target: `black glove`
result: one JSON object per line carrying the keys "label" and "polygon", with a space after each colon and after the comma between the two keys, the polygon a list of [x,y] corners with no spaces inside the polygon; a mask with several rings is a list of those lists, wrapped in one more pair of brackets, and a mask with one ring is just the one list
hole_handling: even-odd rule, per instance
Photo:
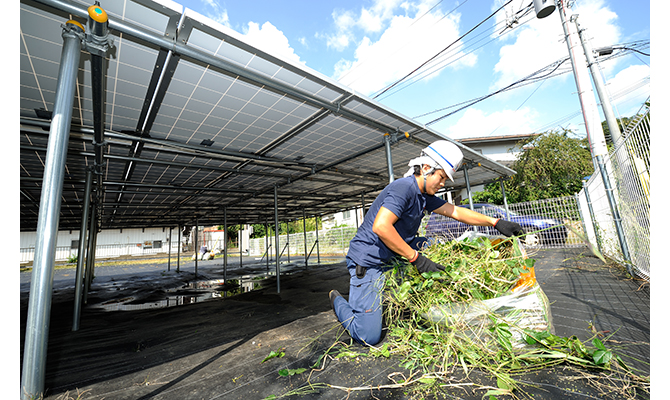
{"label": "black glove", "polygon": [[494,226],[499,232],[508,237],[513,236],[520,236],[524,234],[523,228],[519,224],[515,222],[508,221],[501,219],[499,219]]}
{"label": "black glove", "polygon": [[430,272],[444,271],[445,267],[441,265],[436,263],[424,256],[420,253],[418,253],[417,258],[411,263],[418,269],[419,273]]}

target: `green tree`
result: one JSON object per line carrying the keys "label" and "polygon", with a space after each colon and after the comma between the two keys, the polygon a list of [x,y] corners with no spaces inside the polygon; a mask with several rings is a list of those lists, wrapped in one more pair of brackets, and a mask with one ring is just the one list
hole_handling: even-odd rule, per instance
{"label": "green tree", "polygon": [[[521,142],[516,146],[521,150],[518,158],[510,167],[517,172],[512,178],[504,182],[505,191],[508,201],[513,203],[560,197],[577,193],[582,187],[582,178],[593,173],[593,165],[587,139],[572,138],[572,132],[566,128],[561,131],[549,131]],[[503,200],[499,182],[494,182],[486,186],[484,191],[473,194],[473,201],[502,204]]]}

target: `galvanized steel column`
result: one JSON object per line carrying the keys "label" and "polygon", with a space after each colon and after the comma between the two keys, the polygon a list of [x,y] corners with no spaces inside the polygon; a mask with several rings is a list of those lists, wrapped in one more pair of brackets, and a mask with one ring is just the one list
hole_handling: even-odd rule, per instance
{"label": "galvanized steel column", "polygon": [[170,227],[169,230],[168,249],[168,264],[167,268],[168,272],[170,271],[171,257],[171,247],[172,229],[174,228]]}
{"label": "galvanized steel column", "polygon": [[280,273],[279,250],[279,232],[278,209],[278,200],[277,187],[275,184],[274,189],[274,207],[275,229],[275,242],[277,255],[275,265],[276,263],[276,273],[277,289],[277,293],[280,293]]}
{"label": "galvanized steel column", "polygon": [[181,242],[181,233],[182,227],[180,223],[178,226],[178,241],[177,260],[177,273],[181,272],[180,271],[180,262]]}
{"label": "galvanized steel column", "polygon": [[197,279],[198,256],[199,252],[198,245],[198,220],[196,216],[195,221],[195,228],[194,241],[194,245],[195,265],[194,263],[195,269],[195,278]]}
{"label": "galvanized steel column", "polygon": [[394,180],[394,176],[392,160],[391,147],[391,139],[389,134],[385,134],[384,138],[386,150],[387,164],[388,171],[389,177],[389,183],[392,183]]}
{"label": "galvanized steel column", "polygon": [[84,201],[82,212],[82,218],[79,237],[79,241],[77,263],[75,278],[75,292],[73,318],[72,331],[78,331],[79,327],[82,296],[83,270],[84,266],[84,257],[86,246],[86,238],[87,226],[89,215],[90,200],[92,181],[92,171],[90,168],[87,170]]}
{"label": "galvanized steel column", "polygon": [[68,21],[62,29],[63,45],[61,57],[45,163],[37,229],[37,236],[29,300],[24,347],[21,389],[21,397],[26,400],[41,397],[44,389],[49,321],[53,287],[53,278],[62,190],[77,74],[81,52],[83,28],[76,21]]}
{"label": "galvanized steel column", "polygon": [[309,266],[308,265],[308,257],[307,244],[306,225],[306,219],[305,210],[303,207],[302,211],[303,217],[303,225],[304,243],[304,247],[305,267]]}
{"label": "galvanized steel column", "polygon": [[224,285],[226,284],[227,278],[227,261],[228,249],[227,242],[228,244],[227,229],[227,209],[228,208],[224,207],[224,260],[223,269]]}

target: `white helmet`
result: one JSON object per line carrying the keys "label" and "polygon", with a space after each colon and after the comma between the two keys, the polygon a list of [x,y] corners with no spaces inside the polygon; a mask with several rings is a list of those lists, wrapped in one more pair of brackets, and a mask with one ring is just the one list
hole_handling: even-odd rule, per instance
{"label": "white helmet", "polygon": [[453,183],[453,176],[460,167],[463,159],[463,155],[459,147],[453,143],[445,140],[438,140],[422,150],[421,156],[410,161],[409,163],[410,169],[406,175],[413,174],[413,166],[427,164],[436,169],[443,169],[449,178]]}

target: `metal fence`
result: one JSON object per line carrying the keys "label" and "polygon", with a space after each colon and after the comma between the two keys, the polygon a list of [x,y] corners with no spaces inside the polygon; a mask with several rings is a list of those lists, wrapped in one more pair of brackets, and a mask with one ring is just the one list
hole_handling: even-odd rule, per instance
{"label": "metal fence", "polygon": [[590,241],[597,244],[601,253],[630,267],[633,273],[648,280],[650,276],[650,142],[651,133],[649,109],[648,108],[629,123],[622,134],[622,138],[605,158],[605,164],[611,186],[611,192],[620,218],[621,234],[617,230],[615,219],[617,213],[613,213],[599,170],[585,183],[584,188],[579,194],[580,204],[591,211],[584,215],[585,225]]}
{"label": "metal fence", "polygon": [[[125,244],[96,245],[95,257],[97,260],[111,258],[154,255],[160,253],[166,253],[169,251],[167,242],[160,241],[156,241],[149,246],[135,243]],[[78,251],[78,247],[66,246],[57,246],[55,254],[55,262],[76,262]],[[35,247],[20,248],[20,264],[26,264],[31,263],[34,259]],[[178,243],[173,241],[170,251],[176,256],[178,248]]]}
{"label": "metal fence", "polygon": [[[474,204],[475,211],[496,218],[501,218],[519,223],[526,233],[525,237],[526,247],[538,249],[545,248],[553,248],[576,247],[585,245],[585,238],[580,207],[576,195],[564,197],[512,204],[505,206]],[[456,239],[470,230],[489,235],[501,235],[496,229],[491,227],[474,227],[434,213],[429,219],[424,219],[425,224],[422,230],[422,235],[452,239]]]}
{"label": "metal fence", "polygon": [[[326,230],[312,231],[304,233],[297,233],[279,236],[279,252],[282,257],[287,257],[295,256],[304,258],[306,253],[310,258],[320,255],[326,255],[345,256],[348,250],[349,242],[354,236],[357,230],[357,227],[339,227]],[[249,255],[261,257],[266,255],[269,250],[270,257],[276,257],[275,242],[275,236],[264,238],[251,239],[250,244]]]}

